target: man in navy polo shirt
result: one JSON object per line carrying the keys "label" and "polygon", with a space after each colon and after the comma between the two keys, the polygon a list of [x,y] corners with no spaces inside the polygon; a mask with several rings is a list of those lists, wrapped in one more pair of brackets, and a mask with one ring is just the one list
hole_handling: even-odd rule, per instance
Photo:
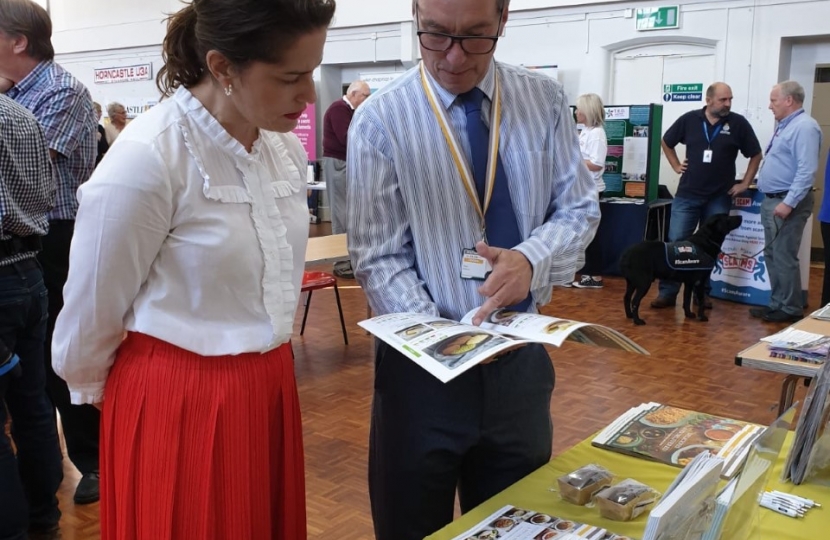
{"label": "man in navy polo shirt", "polygon": [[[749,122],[742,116],[731,111],[733,97],[731,89],[726,83],[718,82],[708,87],[706,94],[706,107],[683,114],[668,130],[662,138],[662,148],[673,170],[681,175],[677,192],[672,207],[668,241],[674,242],[686,238],[694,232],[700,222],[712,215],[720,213],[729,213],[731,206],[731,198],[744,192],[756,176],[762,156],[760,144]],[[660,280],[658,298],[651,303],[652,308],[674,307],[680,283]],[[736,159],[739,151],[750,160],[744,178],[740,183],[736,183]],[[681,163],[674,149],[679,144],[686,144],[686,160]]]}

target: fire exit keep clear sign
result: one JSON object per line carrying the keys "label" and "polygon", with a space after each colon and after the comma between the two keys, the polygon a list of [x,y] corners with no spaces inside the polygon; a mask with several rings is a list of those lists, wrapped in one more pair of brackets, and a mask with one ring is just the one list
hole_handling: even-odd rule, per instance
{"label": "fire exit keep clear sign", "polygon": [[636,11],[636,30],[641,31],[679,28],[679,6],[663,6],[665,7],[639,8]]}

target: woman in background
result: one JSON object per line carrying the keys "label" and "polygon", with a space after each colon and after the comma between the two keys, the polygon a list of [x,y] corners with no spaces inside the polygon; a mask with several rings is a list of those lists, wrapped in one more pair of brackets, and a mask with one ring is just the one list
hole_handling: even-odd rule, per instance
{"label": "woman in background", "polygon": [[[582,157],[595,182],[598,196],[602,196],[606,186],[603,180],[607,150],[607,138],[604,129],[605,112],[603,104],[599,96],[595,94],[585,94],[578,97],[576,104],[576,121],[584,126],[579,135],[579,141]],[[602,276],[598,274],[598,265],[601,260],[600,247],[597,242],[592,242],[586,250],[586,263],[582,270],[581,280],[573,282],[573,287],[584,288],[603,288]]]}
{"label": "woman in background", "polygon": [[312,71],[321,63],[327,28],[335,10],[334,0],[195,0],[170,18],[162,49],[165,63],[156,80],[168,98],[133,122],[81,190],[64,306],[53,337],[54,370],[68,381],[73,403],[92,403],[102,409],[101,474],[101,527],[103,540],[232,540],[243,539],[304,540],[306,536],[304,471],[301,422],[290,342],[309,232],[304,180],[308,156],[292,131],[305,107],[316,100]]}
{"label": "woman in background", "polygon": [[105,127],[106,141],[108,145],[112,145],[126,126],[128,118],[126,108],[121,103],[115,102],[107,104],[107,111],[109,122]]}
{"label": "woman in background", "polygon": [[[109,144],[107,140],[107,136],[105,128],[99,122],[97,125],[97,147],[96,166],[103,158],[109,148]],[[93,107],[96,114],[96,120],[100,122],[102,115],[102,108],[100,104],[96,102],[93,102]]]}

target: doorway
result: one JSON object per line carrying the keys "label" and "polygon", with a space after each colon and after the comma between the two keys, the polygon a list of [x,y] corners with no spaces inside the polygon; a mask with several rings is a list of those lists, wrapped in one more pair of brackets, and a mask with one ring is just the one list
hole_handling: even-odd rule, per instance
{"label": "doorway", "polygon": [[[612,91],[609,104],[618,105],[657,103],[663,105],[663,122],[661,135],[683,114],[704,105],[703,96],[708,85],[715,80],[715,56],[713,47],[691,44],[658,44],[618,52],[614,55]],[[664,85],[702,85],[701,98],[693,101],[664,101]],[[659,182],[667,186],[672,193],[676,192],[679,177],[670,166],[665,156],[661,156]],[[677,152],[680,160],[685,159],[685,147],[678,145]]]}

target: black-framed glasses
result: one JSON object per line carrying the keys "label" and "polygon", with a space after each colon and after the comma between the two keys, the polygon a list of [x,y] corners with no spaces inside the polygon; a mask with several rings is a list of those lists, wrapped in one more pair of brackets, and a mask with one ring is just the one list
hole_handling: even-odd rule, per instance
{"label": "black-framed glasses", "polygon": [[[504,8],[502,8],[499,17],[498,29],[496,35],[492,36],[480,36],[456,35],[439,32],[424,31],[418,30],[417,34],[420,44],[427,50],[439,52],[445,52],[451,49],[457,42],[465,53],[475,55],[488,54],[493,51],[500,37]],[[416,23],[420,26],[418,9],[416,4]]]}

